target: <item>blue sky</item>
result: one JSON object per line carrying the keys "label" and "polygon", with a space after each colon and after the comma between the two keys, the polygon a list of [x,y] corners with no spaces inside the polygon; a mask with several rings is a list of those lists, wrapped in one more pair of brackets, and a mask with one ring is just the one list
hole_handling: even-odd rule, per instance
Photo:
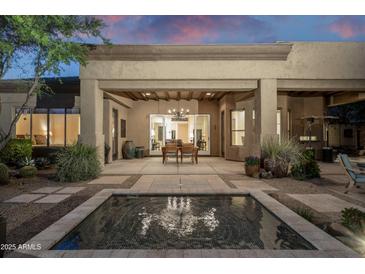
{"label": "blue sky", "polygon": [[[103,30],[103,34],[115,44],[225,44],[273,42],[278,41],[365,41],[365,16],[97,16],[103,20],[107,26]],[[22,78],[31,76],[29,62],[26,56],[6,75],[6,78]],[[61,76],[79,76],[79,64],[72,64],[64,67]],[[101,41],[85,40],[85,42],[99,43]]]}

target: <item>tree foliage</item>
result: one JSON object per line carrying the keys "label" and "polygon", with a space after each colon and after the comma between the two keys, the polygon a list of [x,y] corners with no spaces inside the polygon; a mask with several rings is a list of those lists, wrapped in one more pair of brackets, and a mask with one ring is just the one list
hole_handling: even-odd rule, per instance
{"label": "tree foliage", "polygon": [[91,16],[0,16],[0,79],[24,56],[30,57],[33,69],[33,75],[29,82],[29,86],[24,103],[16,114],[9,130],[5,131],[0,129],[0,149],[9,138],[11,131],[19,118],[23,108],[27,105],[29,98],[34,94],[41,91],[45,84],[41,79],[47,72],[55,75],[59,75],[63,64],[67,65],[76,62],[85,65],[90,47],[81,42],[88,38],[98,38],[104,43],[110,42],[102,36],[101,31],[104,26],[103,21]]}

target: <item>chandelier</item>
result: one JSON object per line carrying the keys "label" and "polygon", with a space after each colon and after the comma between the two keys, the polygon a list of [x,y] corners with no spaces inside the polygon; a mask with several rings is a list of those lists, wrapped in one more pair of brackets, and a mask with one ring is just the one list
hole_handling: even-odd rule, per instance
{"label": "chandelier", "polygon": [[179,111],[174,108],[172,109],[168,109],[168,113],[173,115],[172,120],[173,121],[188,121],[188,118],[185,116],[189,114],[189,109],[184,110],[184,108],[181,108],[180,111]]}

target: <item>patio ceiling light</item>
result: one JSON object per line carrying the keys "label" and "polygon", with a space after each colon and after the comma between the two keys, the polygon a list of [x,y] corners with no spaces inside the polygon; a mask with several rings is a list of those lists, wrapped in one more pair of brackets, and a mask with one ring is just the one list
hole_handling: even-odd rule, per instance
{"label": "patio ceiling light", "polygon": [[147,96],[150,96],[152,94],[148,92],[144,94]]}
{"label": "patio ceiling light", "polygon": [[206,93],[207,96],[211,96],[213,94],[209,92]]}

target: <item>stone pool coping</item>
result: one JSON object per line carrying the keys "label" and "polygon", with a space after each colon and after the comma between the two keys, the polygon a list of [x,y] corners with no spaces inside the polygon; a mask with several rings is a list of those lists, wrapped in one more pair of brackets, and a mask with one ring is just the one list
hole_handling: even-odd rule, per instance
{"label": "stone pool coping", "polygon": [[[128,258],[146,258],[150,257],[161,258],[167,258],[171,257],[180,258],[220,258],[232,258],[281,257],[285,258],[322,257],[344,258],[361,257],[360,255],[317,227],[262,191],[247,191],[236,189],[213,191],[189,191],[178,189],[171,189],[154,192],[142,190],[126,189],[103,189],[92,197],[25,243],[29,246],[37,244],[41,244],[41,250],[16,250],[13,256],[17,254],[35,257],[53,258],[66,257],[84,257],[88,258],[93,257],[105,258],[109,257]],[[103,250],[49,250],[85,219],[89,215],[113,195],[250,195],[264,206],[268,210],[285,223],[310,243],[319,250],[251,250],[229,249],[177,249],[155,250],[151,249],[147,250],[139,249]]]}

